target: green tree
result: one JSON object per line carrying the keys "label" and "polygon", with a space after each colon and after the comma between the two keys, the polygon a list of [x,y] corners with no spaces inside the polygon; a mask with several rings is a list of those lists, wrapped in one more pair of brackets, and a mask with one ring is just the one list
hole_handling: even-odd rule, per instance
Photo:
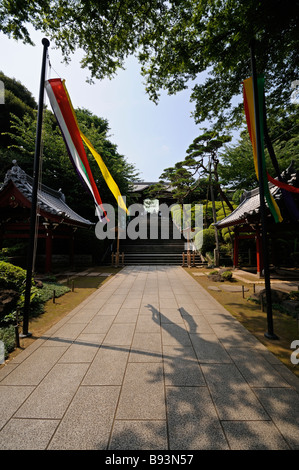
{"label": "green tree", "polygon": [[0,72],[0,79],[4,85],[4,104],[0,106],[0,148],[5,148],[11,143],[11,139],[7,133],[11,130],[10,124],[12,115],[15,115],[22,119],[28,113],[32,118],[34,115],[34,110],[38,107],[32,95],[21,83],[14,79],[8,77],[2,72]]}
{"label": "green tree", "polygon": [[[233,145],[229,145],[222,151],[219,166],[219,176],[222,184],[236,190],[250,190],[258,186],[258,182],[255,172],[253,158],[252,147],[247,128],[240,135],[238,142]],[[281,107],[276,114],[271,116],[268,123],[269,131],[269,137],[272,144],[277,161],[280,173],[286,169],[293,161],[295,168],[299,168],[299,138],[298,134],[299,124],[299,108],[297,106],[290,112]],[[276,169],[271,160],[267,147],[267,141],[264,145],[267,169],[273,177],[277,177]]]}
{"label": "green tree", "polygon": [[[84,189],[76,174],[68,156],[66,148],[59,128],[52,112],[45,109],[43,119],[42,182],[53,189],[60,190],[65,194],[67,203],[76,211],[87,218],[94,220],[94,207],[92,198]],[[132,179],[136,178],[136,171],[133,165],[129,164],[124,157],[117,152],[117,147],[109,141],[107,136],[109,129],[107,121],[94,115],[88,110],[79,109],[76,113],[80,128],[91,141],[102,157],[119,187],[122,194],[126,195]],[[14,151],[14,155],[17,159],[18,163],[27,174],[32,175],[35,144],[36,126],[36,112],[34,117],[28,114],[21,118],[13,116],[9,137],[15,142],[11,147]],[[103,202],[109,203],[115,206],[116,202],[103,178],[99,168],[93,157],[87,152],[90,165]],[[2,172],[1,177],[2,181],[6,172]]]}
{"label": "green tree", "polygon": [[219,176],[223,185],[227,186],[234,190],[240,189],[245,190],[250,190],[258,185],[254,167],[254,163],[252,151],[252,147],[247,129],[241,135],[240,139],[236,144],[229,146],[223,151],[222,150],[221,159],[218,168]]}
{"label": "green tree", "polygon": [[222,199],[230,206],[230,202],[221,187],[219,181],[218,169],[219,161],[219,151],[223,146],[223,145],[231,140],[231,136],[220,135],[214,130],[209,131],[205,130],[205,132],[196,138],[186,151],[187,155],[185,159],[185,164],[202,176],[208,177],[211,191],[212,199],[215,191],[219,192]]}
{"label": "green tree", "polygon": [[[267,105],[273,112],[282,105],[286,106],[290,103],[291,83],[298,78],[299,24],[299,0],[218,0],[107,0],[99,2],[95,0],[74,0],[70,2],[63,0],[40,0],[32,2],[24,2],[20,0],[6,0],[0,7],[0,30],[8,35],[26,42],[32,41],[26,25],[30,24],[42,31],[58,46],[67,61],[79,47],[85,52],[81,65],[88,69],[92,78],[112,77],[119,67],[123,67],[127,56],[134,54],[139,58],[146,81],[147,92],[154,101],[158,100],[159,90],[165,89],[172,94],[192,85],[192,99],[195,103],[195,118],[197,123],[207,119],[216,122],[220,129],[230,125],[240,125],[243,114],[242,104],[233,98],[240,95],[242,81],[251,74],[249,46],[253,38],[257,40],[256,55],[258,72],[265,74]],[[202,72],[209,72],[202,79]]]}

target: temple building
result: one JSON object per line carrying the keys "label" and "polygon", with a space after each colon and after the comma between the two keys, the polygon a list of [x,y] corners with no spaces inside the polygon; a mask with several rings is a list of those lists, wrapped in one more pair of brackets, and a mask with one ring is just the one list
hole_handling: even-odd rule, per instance
{"label": "temple building", "polygon": [[[37,204],[37,227],[36,238],[45,240],[45,263],[44,270],[46,273],[52,271],[53,239],[67,239],[69,248],[70,265],[74,256],[74,239],[75,233],[78,228],[84,228],[88,229],[94,226],[92,222],[80,216],[67,205],[63,193],[52,189],[42,184],[38,189]],[[4,239],[29,239],[30,233],[30,220],[31,206],[33,182],[33,178],[28,175],[14,162],[13,167],[7,171],[4,182],[0,188],[0,237],[1,247]]]}
{"label": "temple building", "polygon": [[[218,230],[229,228],[234,231],[233,267],[239,267],[239,248],[240,240],[249,239],[255,240],[256,250],[256,272],[261,277],[263,269],[263,259],[261,239],[261,224],[259,187],[243,194],[242,200],[239,206],[229,215],[215,224]],[[279,188],[271,183],[269,183],[269,190],[279,207],[283,218],[283,222],[275,223],[275,222],[267,206],[266,205],[268,239],[270,244],[269,248],[270,256],[270,261],[274,266],[278,266],[287,261],[285,258],[286,254],[282,248],[281,243],[283,239],[289,239],[290,243],[293,243],[293,252],[299,251],[296,247],[297,241],[297,235],[299,240],[299,193],[288,192]],[[282,174],[283,181],[288,184],[298,188],[299,186],[299,175],[292,165]]]}

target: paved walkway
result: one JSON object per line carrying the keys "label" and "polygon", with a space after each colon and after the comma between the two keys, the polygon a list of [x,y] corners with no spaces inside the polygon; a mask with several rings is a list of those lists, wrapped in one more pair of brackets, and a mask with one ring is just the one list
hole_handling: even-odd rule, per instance
{"label": "paved walkway", "polygon": [[180,267],[159,266],[125,267],[43,336],[0,370],[0,449],[102,449],[120,450],[275,449],[299,449],[299,380]]}

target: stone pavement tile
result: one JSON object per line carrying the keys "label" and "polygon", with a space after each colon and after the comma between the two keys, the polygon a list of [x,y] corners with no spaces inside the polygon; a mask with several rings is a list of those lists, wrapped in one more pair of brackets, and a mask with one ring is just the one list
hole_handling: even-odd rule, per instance
{"label": "stone pavement tile", "polygon": [[167,308],[165,309],[173,308],[178,309],[178,305],[174,297],[173,299],[167,298],[160,298],[159,303],[160,305],[160,309]]}
{"label": "stone pavement tile", "polygon": [[160,332],[156,333],[139,333],[135,332],[133,340],[131,347],[131,351],[129,357],[129,362],[162,362],[162,351],[161,336]]}
{"label": "stone pavement tile", "polygon": [[164,387],[162,363],[129,363],[127,368],[119,401],[118,409],[116,415],[116,419],[131,420],[165,420],[166,418]]}
{"label": "stone pavement tile", "polygon": [[193,301],[197,303],[201,309],[213,310],[226,311],[225,307],[222,306],[207,290],[197,291],[195,288],[194,291],[189,293],[191,294],[190,295],[193,300]]}
{"label": "stone pavement tile", "polygon": [[75,396],[52,439],[48,449],[53,450],[103,450],[107,449],[112,425],[119,395],[120,387],[116,386],[81,386],[78,390]]}
{"label": "stone pavement tile", "polygon": [[118,304],[113,304],[103,305],[99,311],[98,310],[98,315],[102,315],[115,316],[118,312],[120,309],[122,305],[121,303],[116,303]]}
{"label": "stone pavement tile", "polygon": [[166,387],[167,414],[168,418],[169,446],[170,450],[228,450],[228,445],[216,413],[212,400],[206,387]]}
{"label": "stone pavement tile", "polygon": [[1,386],[1,381],[8,375],[17,367],[19,363],[16,362],[16,363],[9,362],[5,364],[5,367],[2,367],[0,370],[0,384]]}
{"label": "stone pavement tile", "polygon": [[123,308],[127,309],[130,308],[139,308],[141,303],[141,297],[129,297],[123,302],[122,307]]}
{"label": "stone pavement tile", "polygon": [[229,443],[231,450],[289,450],[289,447],[286,442],[273,423],[268,421],[222,421],[222,426]]}
{"label": "stone pavement tile", "polygon": [[230,351],[230,355],[241,373],[251,387],[288,387],[289,385],[283,378],[271,365],[265,358],[258,353],[260,352],[247,348],[238,349],[240,348],[232,348]]}
{"label": "stone pavement tile", "polygon": [[[214,332],[209,323],[205,318],[203,315],[186,315],[186,314],[182,316],[184,321],[186,329],[190,333],[201,333],[214,334]],[[182,310],[181,308],[181,312],[182,314]]]}
{"label": "stone pavement tile", "polygon": [[135,288],[133,287],[130,291],[126,298],[126,300],[133,299],[141,299],[143,296],[144,287],[140,288]]}
{"label": "stone pavement tile", "polygon": [[60,419],[63,415],[72,399],[82,379],[88,368],[88,364],[65,364],[56,364],[41,383],[39,384],[30,396],[19,409],[14,417],[25,418],[35,418]]}
{"label": "stone pavement tile", "polygon": [[68,349],[62,357],[60,358],[59,363],[90,363],[93,359],[99,348],[99,345],[95,345],[91,343],[80,344],[80,342],[76,340]]}
{"label": "stone pavement tile", "polygon": [[[259,349],[259,354],[268,362],[274,366],[278,365],[282,366],[283,364],[276,356],[265,347]],[[290,370],[288,369],[286,368],[286,370]],[[298,380],[299,382],[299,379],[297,379]],[[293,373],[292,375],[294,375]]]}
{"label": "stone pavement tile", "polygon": [[112,324],[113,324],[114,316],[110,315],[96,315],[82,331],[82,333],[86,334],[89,333],[93,333],[106,334],[109,330]]}
{"label": "stone pavement tile", "polygon": [[43,347],[43,346],[34,352],[23,362],[8,375],[4,379],[1,383],[1,385],[38,385],[44,377],[65,352],[68,346],[53,348]]}
{"label": "stone pavement tile", "polygon": [[110,294],[112,295],[110,296],[106,296],[96,297],[92,300],[81,306],[84,308],[86,308],[91,309],[95,311],[95,313],[100,310],[103,305],[111,299],[111,296],[113,297],[114,294]]}
{"label": "stone pavement tile", "polygon": [[202,372],[195,354],[193,348],[188,346],[182,346],[180,347],[163,345],[163,356],[164,370],[165,384],[169,386],[171,385],[176,386],[206,386]]}
{"label": "stone pavement tile", "polygon": [[212,327],[214,331],[218,338],[227,350],[231,348],[240,348],[244,347],[251,348],[259,347],[261,344],[258,339],[253,336],[248,330],[239,323],[232,322],[228,323],[229,322],[221,324],[213,324]]}
{"label": "stone pavement tile", "polygon": [[215,311],[210,312],[205,311],[200,313],[206,318],[210,325],[217,324],[231,323],[234,324],[240,323],[235,319],[234,319],[230,313],[226,312],[227,313]]}
{"label": "stone pavement tile", "polygon": [[278,388],[262,388],[260,389],[255,389],[256,395],[279,430],[292,449],[299,450],[299,395],[294,389]]}
{"label": "stone pavement tile", "polygon": [[135,323],[113,323],[103,342],[103,345],[108,345],[108,344],[112,345],[123,346],[130,346],[132,341],[133,336],[135,327]]}
{"label": "stone pavement tile", "polygon": [[55,420],[25,419],[11,419],[0,433],[0,449],[5,450],[45,450],[59,422]]}
{"label": "stone pavement tile", "polygon": [[[179,286],[173,285],[171,283],[171,285],[167,287],[168,286],[162,287],[159,284],[159,288],[160,290],[165,289],[165,290],[169,289],[174,292],[175,292],[176,295],[185,295],[186,293],[186,291],[185,287],[181,284]],[[189,299],[192,301],[192,298]]]}
{"label": "stone pavement tile", "polygon": [[278,373],[286,380],[288,384],[294,388],[297,392],[299,395],[299,379],[291,370],[287,368],[284,364],[280,363],[281,364],[274,364],[273,366]]}
{"label": "stone pavement tile", "polygon": [[230,363],[233,362],[222,345],[215,334],[198,333],[194,334],[192,333],[189,335],[197,357],[200,363]]}
{"label": "stone pavement tile", "polygon": [[237,368],[234,364],[213,364],[211,365],[202,365],[202,370],[216,407],[221,420],[268,420],[270,419],[265,410],[262,406]]}
{"label": "stone pavement tile", "polygon": [[84,378],[81,385],[120,385],[122,384],[129,354],[129,348],[124,348],[117,346],[111,346],[102,346],[97,353]]}
{"label": "stone pavement tile", "polygon": [[162,344],[164,345],[187,346],[191,347],[191,343],[189,335],[184,325],[180,325],[173,323],[165,323],[161,325],[162,337]]}
{"label": "stone pavement tile", "polygon": [[86,333],[82,332],[77,338],[74,342],[73,344],[90,345],[94,347],[95,348],[101,345],[105,337],[105,333]]}
{"label": "stone pavement tile", "polygon": [[136,325],[136,329],[135,331],[139,333],[144,332],[152,333],[159,332],[160,332],[160,315],[157,317],[152,317],[144,315],[139,315]]}
{"label": "stone pavement tile", "polygon": [[116,420],[114,424],[109,450],[168,450],[167,428],[166,421],[120,421]]}
{"label": "stone pavement tile", "polygon": [[139,309],[137,308],[124,308],[122,307],[119,311],[114,320],[114,323],[136,323],[137,318],[139,313]]}
{"label": "stone pavement tile", "polygon": [[159,307],[156,307],[150,304],[149,304],[145,307],[146,306],[142,306],[139,310],[139,316],[138,318],[142,316],[152,320],[153,321],[160,325],[161,321],[161,317]]}
{"label": "stone pavement tile", "polygon": [[148,293],[144,294],[141,300],[141,308],[148,306],[146,305],[151,305],[157,308],[159,308],[159,296],[157,295],[157,291],[152,294]]}
{"label": "stone pavement tile", "polygon": [[184,304],[183,307],[181,307],[179,308],[180,312],[183,317],[185,316],[202,314],[201,310],[198,307],[195,302],[192,303],[189,299],[189,302]]}
{"label": "stone pavement tile", "polygon": [[128,293],[128,287],[118,287],[117,290],[117,294],[120,295],[127,295]]}
{"label": "stone pavement tile", "polygon": [[65,345],[67,346],[71,344],[83,330],[87,325],[84,323],[70,323],[66,323],[60,328],[51,336],[45,341],[41,347],[60,347]]}
{"label": "stone pavement tile", "polygon": [[34,389],[34,387],[30,386],[7,386],[1,385],[0,388],[0,430],[4,425],[13,415]]}
{"label": "stone pavement tile", "polygon": [[184,321],[180,311],[178,308],[166,308],[160,307],[160,312],[161,324],[170,323],[179,324],[184,325]]}
{"label": "stone pavement tile", "polygon": [[105,305],[118,304],[123,304],[126,298],[126,294],[122,294],[112,293],[110,297],[106,300]]}
{"label": "stone pavement tile", "polygon": [[196,307],[196,303],[193,301],[192,300],[188,294],[179,294],[175,293],[175,297],[179,307],[185,307],[183,306],[190,304],[195,306],[193,307]]}
{"label": "stone pavement tile", "polygon": [[69,323],[87,323],[91,321],[98,311],[98,309],[92,309],[85,307],[87,308],[84,308],[75,314],[69,321]]}
{"label": "stone pavement tile", "polygon": [[175,294],[172,289],[168,289],[162,290],[160,288],[159,293],[159,299],[170,299],[175,300]]}
{"label": "stone pavement tile", "polygon": [[44,343],[47,338],[45,337],[41,337],[32,342],[29,346],[12,359],[8,363],[5,368],[0,369],[0,381],[1,379],[1,372],[5,370],[8,366],[20,364],[22,362],[26,359],[37,349]]}

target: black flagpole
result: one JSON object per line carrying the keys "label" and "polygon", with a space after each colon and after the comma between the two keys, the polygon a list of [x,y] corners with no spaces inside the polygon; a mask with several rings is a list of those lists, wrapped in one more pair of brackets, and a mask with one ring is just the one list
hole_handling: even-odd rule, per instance
{"label": "black flagpole", "polygon": [[262,253],[264,264],[264,277],[266,294],[267,312],[267,323],[268,331],[263,335],[269,339],[279,339],[274,332],[273,326],[272,307],[272,302],[269,265],[267,231],[265,197],[263,183],[262,151],[262,146],[260,129],[259,106],[257,79],[254,46],[254,41],[252,41],[250,46],[251,52],[251,62],[253,85],[255,119],[257,150],[257,154],[259,182],[260,206],[262,237],[262,247],[263,253]]}
{"label": "black flagpole", "polygon": [[38,181],[39,175],[41,142],[42,124],[43,116],[44,94],[44,87],[46,70],[47,50],[50,44],[49,40],[43,37],[42,42],[44,48],[43,53],[40,86],[38,108],[36,136],[34,161],[33,182],[31,207],[30,228],[30,233],[27,262],[27,266],[26,283],[23,316],[23,333],[19,336],[24,337],[31,336],[28,330],[29,322],[30,300],[31,295],[32,275],[33,267],[34,249],[36,226],[37,202]]}

